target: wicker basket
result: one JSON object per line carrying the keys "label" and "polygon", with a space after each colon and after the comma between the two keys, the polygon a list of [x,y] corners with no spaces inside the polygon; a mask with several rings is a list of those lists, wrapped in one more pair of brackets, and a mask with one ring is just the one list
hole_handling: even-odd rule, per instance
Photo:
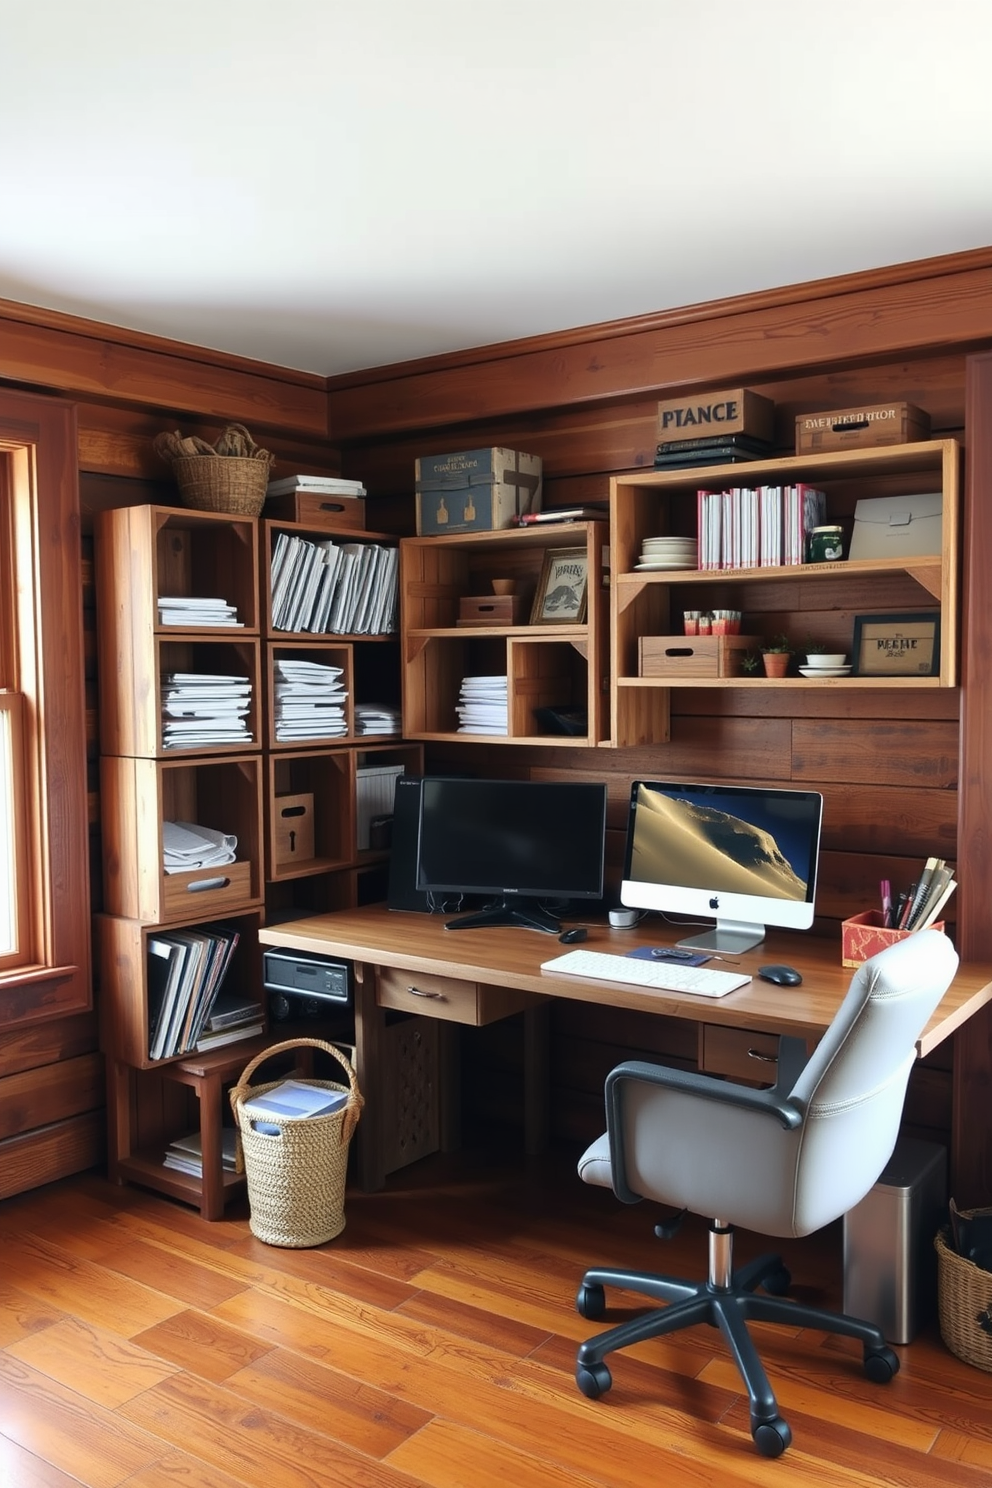
{"label": "wicker basket", "polygon": [[[250,1225],[253,1235],[268,1244],[296,1248],[314,1247],[337,1236],[345,1227],[344,1198],[349,1144],[363,1105],[353,1067],[334,1046],[318,1039],[303,1038],[275,1044],[249,1062],[229,1097],[239,1130],[250,1205]],[[275,1088],[281,1080],[250,1087],[249,1079],[262,1061],[282,1052],[308,1047],[325,1051],[341,1064],[347,1075],[347,1083],[307,1079],[307,1083],[324,1090],[349,1090],[348,1104],[324,1116],[281,1118],[277,1133],[255,1130],[252,1117],[243,1110],[245,1102]]]}
{"label": "wicker basket", "polygon": [[266,496],[270,467],[267,460],[233,456],[192,455],[175,459],[171,464],[183,504],[195,509],[241,516],[256,517],[260,515]]}
{"label": "wicker basket", "polygon": [[992,1273],[953,1251],[948,1243],[947,1230],[941,1230],[935,1240],[938,1262],[938,1307],[941,1336],[948,1349],[962,1360],[985,1371],[992,1371]]}

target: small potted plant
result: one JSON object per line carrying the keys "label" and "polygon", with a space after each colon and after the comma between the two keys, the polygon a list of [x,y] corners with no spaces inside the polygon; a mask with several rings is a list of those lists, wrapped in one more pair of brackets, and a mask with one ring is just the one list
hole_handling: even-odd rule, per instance
{"label": "small potted plant", "polygon": [[805,664],[807,668],[820,669],[835,669],[844,665],[846,661],[846,653],[837,653],[831,644],[808,636],[805,645]]}
{"label": "small potted plant", "polygon": [[740,665],[743,673],[747,676],[754,676],[759,670],[761,663],[761,659],[758,653],[754,651],[746,651],[740,658]]}
{"label": "small potted plant", "polygon": [[762,657],[766,675],[770,677],[784,677],[788,670],[792,655],[792,647],[787,636],[783,634],[777,636],[762,646]]}

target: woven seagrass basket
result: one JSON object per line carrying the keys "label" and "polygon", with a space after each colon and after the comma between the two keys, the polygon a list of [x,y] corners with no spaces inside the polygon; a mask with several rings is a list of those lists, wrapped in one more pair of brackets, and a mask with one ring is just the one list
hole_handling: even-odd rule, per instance
{"label": "woven seagrass basket", "polygon": [[938,1262],[938,1312],[941,1336],[948,1349],[962,1360],[980,1369],[992,1372],[992,1273],[980,1267],[968,1258],[959,1255],[949,1246],[946,1230],[941,1230],[935,1240]]}
{"label": "woven seagrass basket", "polygon": [[176,459],[171,464],[183,504],[191,508],[233,515],[255,517],[261,514],[266,496],[270,467],[264,460],[231,456],[193,455]]}
{"label": "woven seagrass basket", "polygon": [[[351,1063],[334,1046],[319,1039],[303,1038],[275,1044],[250,1061],[229,1096],[240,1134],[240,1144],[250,1203],[250,1227],[254,1236],[271,1245],[294,1248],[314,1247],[339,1235],[345,1226],[344,1199],[349,1144],[364,1104]],[[325,1051],[340,1063],[346,1075],[345,1083],[307,1078],[306,1083],[324,1090],[348,1091],[348,1101],[343,1107],[324,1116],[267,1118],[265,1125],[278,1125],[277,1132],[260,1131],[244,1108],[245,1102],[275,1088],[279,1080],[253,1086],[248,1083],[259,1065],[275,1054],[306,1047]]]}
{"label": "woven seagrass basket", "polygon": [[184,505],[194,509],[239,516],[258,517],[262,511],[274,458],[271,453],[257,446],[246,428],[239,424],[229,424],[213,446],[196,436],[184,440],[179,432],[158,434],[153,442],[156,453],[170,465]]}

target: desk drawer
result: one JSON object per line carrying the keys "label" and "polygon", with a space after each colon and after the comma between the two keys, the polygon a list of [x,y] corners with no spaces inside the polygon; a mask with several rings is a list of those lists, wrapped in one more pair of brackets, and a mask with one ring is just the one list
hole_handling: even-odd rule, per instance
{"label": "desk drawer", "polygon": [[383,1007],[466,1024],[481,1025],[499,1020],[517,1012],[537,1001],[533,995],[522,991],[427,973],[384,967],[379,969],[377,985],[377,1005]]}
{"label": "desk drawer", "polygon": [[763,1084],[774,1084],[776,1078],[779,1041],[777,1034],[721,1025],[700,1025],[698,1062],[700,1071]]}

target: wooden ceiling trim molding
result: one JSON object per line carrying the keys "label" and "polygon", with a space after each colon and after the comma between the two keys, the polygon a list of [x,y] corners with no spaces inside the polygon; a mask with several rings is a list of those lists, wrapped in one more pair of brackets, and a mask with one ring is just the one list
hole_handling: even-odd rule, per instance
{"label": "wooden ceiling trim molding", "polygon": [[328,424],[336,442],[394,434],[626,397],[656,395],[668,389],[726,385],[803,371],[811,365],[840,367],[877,359],[977,348],[992,338],[992,254],[985,252],[926,261],[915,275],[898,272],[848,276],[816,284],[811,297],[794,290],[779,302],[775,296],[748,296],[683,313],[657,317],[646,329],[643,319],[612,325],[604,337],[596,327],[578,341],[572,333],[481,350],[473,363],[458,357],[436,359],[419,370],[395,367],[390,378],[380,369],[363,384],[346,386],[344,378],[328,380]]}
{"label": "wooden ceiling trim molding", "polygon": [[67,396],[99,398],[136,405],[151,406],[218,420],[243,422],[253,429],[272,427],[316,437],[326,436],[325,379],[202,351],[193,354],[180,344],[156,338],[144,338],[92,323],[51,325],[52,312],[44,312],[38,324],[24,313],[29,307],[12,307],[21,313],[9,315],[10,305],[0,301],[0,378],[42,389],[52,388]]}

